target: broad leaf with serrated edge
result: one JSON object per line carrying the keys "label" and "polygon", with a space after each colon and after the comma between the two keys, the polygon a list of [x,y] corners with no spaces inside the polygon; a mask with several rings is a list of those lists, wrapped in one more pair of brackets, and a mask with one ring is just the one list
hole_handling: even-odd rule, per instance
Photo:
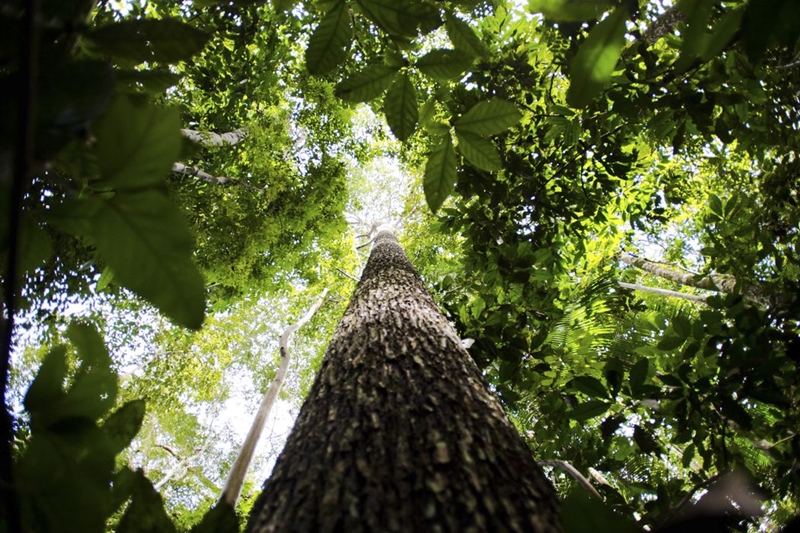
{"label": "broad leaf with serrated edge", "polygon": [[430,154],[426,165],[423,186],[426,200],[431,211],[435,213],[445,200],[454,190],[456,178],[456,165],[455,150],[451,137],[448,132]]}
{"label": "broad leaf with serrated edge", "polygon": [[88,236],[94,241],[99,255],[114,272],[115,280],[151,303],[180,325],[195,329],[199,328],[204,318],[205,294],[203,279],[191,259],[193,237],[179,211],[164,193],[156,190],[146,190],[140,192],[120,193],[108,200],[93,198],[72,201],[61,209],[65,214],[85,212],[91,221],[91,230]]}
{"label": "broad leaf with serrated edge", "polygon": [[471,67],[474,60],[473,56],[464,53],[458,50],[440,49],[436,49],[428,53],[416,62],[416,67],[424,74],[438,80],[447,80],[461,77],[464,72]]}
{"label": "broad leaf with serrated edge", "polygon": [[479,102],[453,123],[457,132],[469,132],[484,136],[494,135],[504,131],[518,123],[522,116],[513,104],[505,100],[495,98],[490,100]]}
{"label": "broad leaf with serrated edge", "polygon": [[100,173],[104,183],[118,190],[146,188],[163,184],[170,169],[180,153],[182,140],[180,118],[177,110],[173,108],[160,108],[144,102],[138,103],[126,96],[120,96],[114,100],[100,120],[94,132],[97,139],[97,154]]}
{"label": "broad leaf with serrated edge", "polygon": [[448,14],[445,21],[445,27],[447,34],[455,49],[473,56],[485,56],[488,52],[486,47],[472,28],[467,23],[452,15]]}
{"label": "broad leaf with serrated edge", "polygon": [[499,152],[490,140],[474,133],[456,130],[456,134],[458,142],[457,149],[472,165],[481,169],[489,171],[496,171],[502,169],[502,164]]}
{"label": "broad leaf with serrated edge", "polygon": [[626,21],[628,17],[628,11],[623,7],[619,7],[608,17],[593,28],[579,49],[571,64],[570,71],[570,84],[567,94],[567,102],[574,107],[584,107],[600,94],[609,82],[622,52],[625,42]]}
{"label": "broad leaf with serrated edge", "polygon": [[380,96],[391,84],[399,68],[385,65],[375,65],[367,67],[361,71],[354,74],[341,82],[336,86],[335,91],[336,95],[343,100],[350,102],[368,102]]}
{"label": "broad leaf with serrated edge", "polygon": [[326,13],[311,36],[306,52],[306,63],[308,71],[313,75],[322,75],[331,71],[344,61],[347,56],[347,52],[353,37],[353,32],[349,10],[344,2],[338,2],[331,10]]}
{"label": "broad leaf with serrated edge", "polygon": [[417,33],[417,28],[421,21],[417,13],[415,13],[413,7],[415,3],[405,0],[356,0],[365,15],[389,34],[404,37],[415,37]]}
{"label": "broad leaf with serrated edge", "polygon": [[387,122],[393,133],[399,140],[404,141],[413,134],[416,128],[418,117],[417,92],[407,74],[398,76],[386,94],[384,105],[384,110]]}

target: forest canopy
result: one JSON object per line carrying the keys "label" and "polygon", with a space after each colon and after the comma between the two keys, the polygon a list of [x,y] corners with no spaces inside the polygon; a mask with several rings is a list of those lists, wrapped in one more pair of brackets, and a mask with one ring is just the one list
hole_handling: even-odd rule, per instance
{"label": "forest canopy", "polygon": [[[800,7],[793,0],[444,0],[339,0],[262,2],[251,0],[9,0],[0,3],[0,264],[3,306],[0,369],[4,407],[0,429],[0,531],[50,531],[57,523],[76,531],[237,531],[236,518],[216,503],[250,418],[279,367],[278,338],[326,290],[327,300],[292,343],[293,362],[281,396],[283,433],[301,404],[367,258],[369,238],[379,224],[392,221],[409,258],[562,498],[567,531],[591,530],[590,520],[617,520],[620,528],[655,530],[688,510],[732,472],[745,494],[719,518],[726,528],[777,531],[800,513],[800,230]],[[245,518],[283,442],[276,434],[262,447],[235,512]],[[584,487],[561,466],[580,472],[601,500],[583,499]]]}

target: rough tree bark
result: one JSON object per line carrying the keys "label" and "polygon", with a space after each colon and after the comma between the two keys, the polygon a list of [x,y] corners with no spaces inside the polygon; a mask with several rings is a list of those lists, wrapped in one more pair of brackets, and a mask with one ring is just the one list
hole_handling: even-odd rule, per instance
{"label": "rough tree bark", "polygon": [[363,531],[560,531],[557,502],[553,489],[495,397],[489,392],[480,372],[427,291],[389,228],[379,229],[370,258],[348,308],[336,330],[320,370],[285,447],[252,512],[247,532]]}

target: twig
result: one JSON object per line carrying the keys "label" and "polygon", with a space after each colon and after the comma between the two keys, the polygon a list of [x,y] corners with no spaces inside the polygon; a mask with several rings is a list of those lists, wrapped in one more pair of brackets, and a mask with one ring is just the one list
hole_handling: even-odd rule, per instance
{"label": "twig", "polygon": [[592,485],[590,481],[585,477],[574,467],[568,461],[558,460],[547,460],[545,461],[538,461],[539,466],[547,466],[558,467],[562,469],[572,476],[579,484],[583,488],[591,493],[598,498],[603,499],[597,491]]}
{"label": "twig", "polygon": [[356,282],[360,281],[354,277],[343,270],[337,267],[335,267],[335,271],[336,270],[341,274],[352,280]]}

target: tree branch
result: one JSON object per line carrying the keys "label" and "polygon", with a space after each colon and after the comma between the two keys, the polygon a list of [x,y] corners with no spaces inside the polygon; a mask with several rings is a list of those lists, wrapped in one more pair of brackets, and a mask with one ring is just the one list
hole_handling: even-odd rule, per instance
{"label": "tree branch", "polygon": [[622,262],[640,269],[663,279],[684,285],[707,290],[718,291],[730,294],[741,294],[745,299],[765,307],[769,307],[771,303],[769,298],[763,295],[759,288],[751,285],[746,285],[739,283],[731,276],[726,276],[711,274],[699,277],[693,274],[680,272],[664,267],[652,261],[623,252],[619,257]]}
{"label": "tree branch", "polygon": [[203,146],[208,147],[231,145],[235,145],[247,138],[249,134],[248,128],[240,128],[233,131],[220,134],[212,132],[204,132],[188,129],[182,129],[181,131],[184,137]]}
{"label": "tree branch", "polygon": [[597,491],[591,484],[591,482],[585,477],[574,467],[568,461],[558,460],[545,460],[543,461],[538,461],[539,466],[549,466],[561,468],[574,478],[579,484],[583,488],[591,493],[598,498],[603,499]]}
{"label": "tree branch", "polygon": [[172,172],[189,176],[214,185],[222,185],[233,184],[244,188],[250,190],[258,192],[262,192],[262,190],[248,183],[228,177],[220,177],[214,176],[203,171],[197,167],[191,167],[184,164],[175,162],[173,165]]}
{"label": "tree branch", "polygon": [[621,281],[617,284],[624,289],[637,290],[669,297],[673,297],[704,303],[706,302],[706,297],[698,295],[689,294],[681,292],[637,284],[626,283]]}
{"label": "tree branch", "polygon": [[279,341],[281,361],[278,369],[264,397],[240,451],[230,471],[220,498],[235,508],[241,492],[247,470],[252,460],[257,443],[262,433],[269,414],[274,404],[288,369],[290,361],[290,356],[288,344],[293,333],[308,322],[323,304],[329,290],[325,288],[319,297],[305,315],[295,323],[287,327],[282,334]]}

